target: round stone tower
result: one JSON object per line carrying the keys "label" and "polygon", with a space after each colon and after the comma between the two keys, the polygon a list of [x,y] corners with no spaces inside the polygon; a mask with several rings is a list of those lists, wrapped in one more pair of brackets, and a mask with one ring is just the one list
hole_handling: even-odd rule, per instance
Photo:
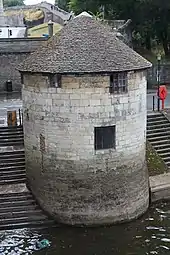
{"label": "round stone tower", "polygon": [[53,37],[40,49],[36,52],[31,54],[19,67],[23,82],[23,104],[26,165],[28,184],[43,209],[49,213],[60,222],[73,225],[83,224],[88,225],[99,225],[131,220],[139,216],[147,210],[149,201],[148,174],[145,159],[146,125],[146,70],[151,64],[118,39],[107,27],[94,19],[85,15],[81,15],[69,22],[57,35]]}

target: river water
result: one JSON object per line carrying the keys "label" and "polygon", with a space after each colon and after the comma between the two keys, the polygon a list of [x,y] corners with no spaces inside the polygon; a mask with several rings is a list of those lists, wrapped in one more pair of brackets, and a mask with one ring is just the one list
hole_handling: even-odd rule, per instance
{"label": "river water", "polygon": [[[43,230],[30,230],[26,229],[9,231],[0,232],[0,255],[20,255],[24,254],[29,255],[29,254],[42,255],[106,255],[134,255],[157,254],[163,255],[170,254],[170,202],[166,203],[165,202],[152,206],[144,216],[137,220],[127,224],[122,224],[117,226],[113,226],[96,228],[76,228],[64,226],[50,230],[49,229]],[[47,238],[50,242],[50,247],[39,250],[36,245],[36,241],[40,241]]]}

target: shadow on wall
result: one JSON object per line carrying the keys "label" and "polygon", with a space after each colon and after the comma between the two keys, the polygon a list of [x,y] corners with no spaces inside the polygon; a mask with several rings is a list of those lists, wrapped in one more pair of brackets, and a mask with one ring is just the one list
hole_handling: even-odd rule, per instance
{"label": "shadow on wall", "polygon": [[29,21],[31,20],[26,20],[24,17],[23,20],[24,25],[25,25],[29,28],[39,25],[44,23],[44,17],[41,18],[37,20],[33,20]]}
{"label": "shadow on wall", "polygon": [[7,89],[6,88],[6,82],[9,80],[13,81],[12,82],[12,91],[21,91],[21,77],[19,71],[16,69],[18,66],[30,53],[35,51],[38,47],[44,43],[47,39],[42,37],[43,38],[6,38],[0,39],[0,92],[1,92],[5,93]]}

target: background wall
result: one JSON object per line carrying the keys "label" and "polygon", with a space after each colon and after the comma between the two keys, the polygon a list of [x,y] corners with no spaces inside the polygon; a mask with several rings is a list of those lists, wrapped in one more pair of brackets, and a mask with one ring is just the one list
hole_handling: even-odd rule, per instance
{"label": "background wall", "polygon": [[63,25],[65,21],[69,19],[71,14],[63,10],[58,7],[53,5],[46,2],[42,2],[42,3],[36,5],[32,5],[9,7],[5,9],[6,19],[6,24],[11,26],[12,25],[19,26],[24,25],[23,19],[25,15],[24,14],[25,11],[32,11],[33,9],[38,10],[38,9],[43,11],[44,15],[44,17],[43,22],[47,22],[51,20],[56,23],[58,23],[61,25]]}
{"label": "background wall", "polygon": [[3,92],[5,89],[5,84],[7,80],[11,80],[13,85],[13,90],[16,91],[20,91],[21,89],[21,80],[19,72],[16,69],[19,63],[21,63],[29,54],[35,50],[47,40],[46,38],[16,38],[8,39],[4,38],[6,39],[0,39],[0,92]]}

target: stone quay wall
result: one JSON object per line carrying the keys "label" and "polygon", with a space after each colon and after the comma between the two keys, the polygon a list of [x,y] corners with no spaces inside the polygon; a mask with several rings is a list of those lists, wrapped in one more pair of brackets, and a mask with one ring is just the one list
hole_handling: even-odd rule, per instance
{"label": "stone quay wall", "polygon": [[[139,216],[147,210],[149,202],[149,187],[148,175],[145,158],[146,124],[146,72],[129,72],[128,77],[128,93],[119,95],[109,94],[109,76],[62,76],[61,88],[49,88],[50,85],[48,76],[25,74],[22,95],[23,101],[26,168],[28,184],[34,194],[42,207],[45,210],[59,221],[68,224],[75,225],[99,225],[131,220]],[[107,126],[116,125],[116,149],[95,150],[94,145],[94,127]]]}
{"label": "stone quay wall", "polygon": [[7,38],[3,38],[5,39],[0,39],[0,92],[4,92],[5,90],[6,81],[11,79],[12,83],[14,92],[15,91],[21,91],[21,86],[22,88],[20,74],[16,68],[30,53],[34,51],[48,39],[42,38],[11,38],[13,39]]}
{"label": "stone quay wall", "polygon": [[5,8],[5,12],[6,10],[8,12],[8,16],[6,16],[6,24],[9,25],[16,25],[14,26],[24,25],[24,19],[23,21],[24,15],[24,11],[28,10],[39,9],[43,11],[44,13],[44,22],[48,22],[51,20],[54,22],[61,24],[59,25],[64,25],[64,22],[70,18],[71,14],[61,9],[57,6],[51,4],[47,2],[41,2],[41,3],[34,5],[15,6]]}

